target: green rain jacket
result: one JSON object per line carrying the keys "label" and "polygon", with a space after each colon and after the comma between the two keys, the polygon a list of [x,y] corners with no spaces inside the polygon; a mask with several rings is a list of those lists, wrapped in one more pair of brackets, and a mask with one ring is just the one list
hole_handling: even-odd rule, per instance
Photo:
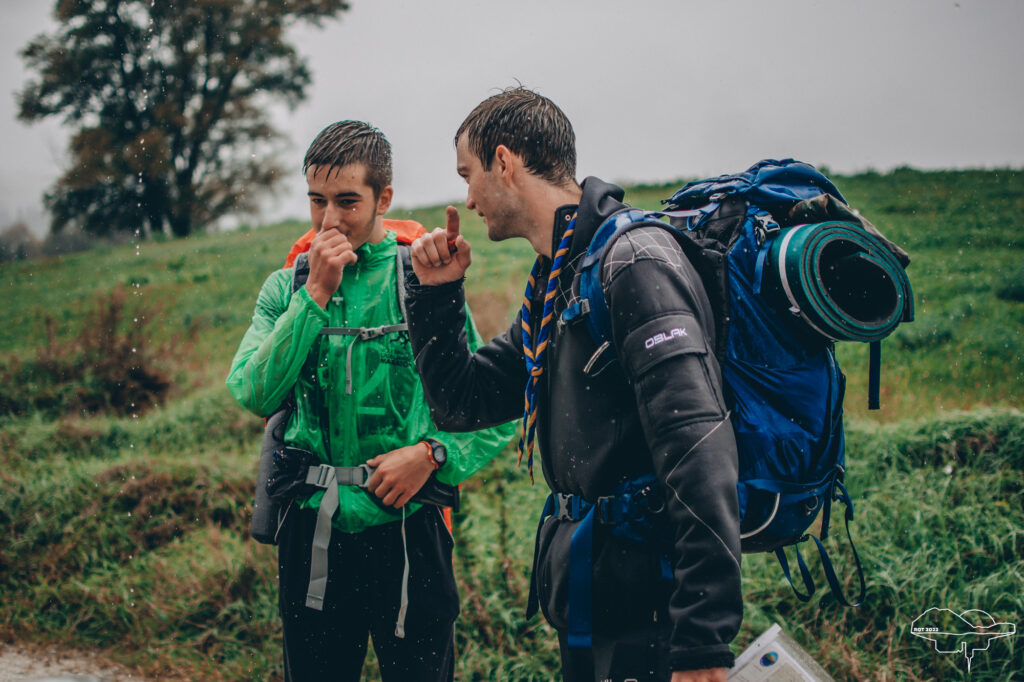
{"label": "green rain jacket", "polygon": [[[259,416],[270,416],[290,393],[295,405],[285,433],[285,443],[315,453],[323,463],[335,466],[357,466],[382,453],[408,446],[428,437],[438,439],[447,449],[448,461],[438,473],[439,481],[458,485],[497,455],[514,433],[514,422],[470,433],[455,434],[438,431],[431,420],[406,332],[392,333],[374,339],[353,341],[351,394],[346,392],[346,356],[355,336],[318,335],[323,327],[377,327],[401,322],[396,279],[397,242],[394,233],[388,232],[379,244],[365,244],[357,250],[359,262],[344,269],[341,286],[323,311],[302,286],[292,295],[293,268],[279,270],[270,275],[260,290],[252,321],[237,350],[226,385],[243,407]],[[340,504],[332,525],[343,532],[359,532],[369,527],[401,519],[401,510],[386,510],[370,499],[371,492],[343,484],[339,488]],[[473,349],[481,344],[481,337],[468,316],[465,331]],[[318,508],[323,490],[300,502],[304,508]],[[409,503],[406,513],[415,513],[421,505]]]}

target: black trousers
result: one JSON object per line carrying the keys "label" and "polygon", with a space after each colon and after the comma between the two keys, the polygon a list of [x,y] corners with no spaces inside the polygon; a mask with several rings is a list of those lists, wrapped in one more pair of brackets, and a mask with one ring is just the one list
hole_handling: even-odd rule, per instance
{"label": "black trousers", "polygon": [[372,638],[383,680],[452,681],[454,670],[454,624],[459,608],[452,562],[452,539],[437,508],[428,505],[405,519],[406,546],[410,562],[405,638],[395,637],[401,594],[404,563],[400,521],[349,534],[334,529],[330,540],[328,578],[323,612],[305,607],[309,577],[311,549],[317,511],[291,508],[279,537],[279,604],[283,630],[285,679],[289,682],[359,681],[367,649],[368,636]]}
{"label": "black trousers", "polygon": [[567,633],[559,630],[559,642],[564,682],[668,682],[671,677],[669,658],[669,644],[671,632],[671,625],[666,612],[659,612],[648,627],[612,636],[593,633],[591,649],[569,649],[567,641]]}

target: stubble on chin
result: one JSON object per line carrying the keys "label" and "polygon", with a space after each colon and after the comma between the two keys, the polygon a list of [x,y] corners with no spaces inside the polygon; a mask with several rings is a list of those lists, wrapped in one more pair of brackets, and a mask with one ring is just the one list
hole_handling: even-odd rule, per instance
{"label": "stubble on chin", "polygon": [[489,215],[485,220],[488,237],[491,241],[497,242],[520,236],[516,229],[517,221],[513,212],[499,211]]}

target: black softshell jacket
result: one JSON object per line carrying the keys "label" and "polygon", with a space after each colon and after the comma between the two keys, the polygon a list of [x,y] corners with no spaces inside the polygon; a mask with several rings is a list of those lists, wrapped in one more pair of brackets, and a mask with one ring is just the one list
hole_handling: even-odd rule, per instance
{"label": "black softshell jacket", "polygon": [[[584,325],[554,322],[538,392],[537,444],[545,479],[552,491],[581,495],[592,503],[621,482],[654,472],[663,485],[665,544],[660,548],[613,536],[605,525],[595,525],[593,630],[610,635],[649,625],[654,617],[672,618],[671,665],[677,670],[733,665],[728,644],[737,632],[742,616],[736,446],[722,398],[720,370],[714,355],[713,314],[697,274],[669,233],[657,227],[629,230],[609,246],[602,265],[602,283],[611,317],[614,348],[619,364],[590,377],[582,370],[596,349]],[[437,427],[453,431],[475,430],[521,417],[527,376],[519,315],[511,328],[471,355],[464,335],[464,295],[461,281],[435,287],[423,286],[409,273],[408,321],[416,363]],[[576,522],[549,517],[540,530],[534,568],[542,611],[554,628],[567,629],[569,545]],[[594,233],[606,217],[624,208],[622,189],[593,177],[585,180],[572,243],[560,277],[554,319],[579,296],[572,291],[575,272]],[[554,246],[558,244],[577,206],[566,206],[555,212]],[[545,274],[535,286],[532,329],[539,330]],[[673,578],[662,579],[658,556],[667,549]],[[540,510],[523,510],[524,524]]]}

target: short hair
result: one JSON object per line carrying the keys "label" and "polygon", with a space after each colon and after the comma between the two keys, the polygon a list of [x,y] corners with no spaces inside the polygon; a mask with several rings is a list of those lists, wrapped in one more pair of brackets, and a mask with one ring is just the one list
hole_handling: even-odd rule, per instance
{"label": "short hair", "polygon": [[392,182],[392,154],[391,145],[380,130],[365,122],[352,120],[335,122],[323,129],[311,143],[305,155],[302,170],[304,176],[311,166],[326,166],[328,170],[362,162],[366,168],[365,183],[372,188],[375,198],[379,196],[382,190]]}
{"label": "short hair", "polygon": [[485,170],[490,169],[498,145],[502,144],[521,157],[529,171],[553,184],[562,185],[575,182],[576,162],[576,147],[574,129],[565,114],[549,99],[522,86],[515,86],[507,89],[481,102],[462,123],[455,137],[455,144],[465,133],[469,148],[480,160]]}

